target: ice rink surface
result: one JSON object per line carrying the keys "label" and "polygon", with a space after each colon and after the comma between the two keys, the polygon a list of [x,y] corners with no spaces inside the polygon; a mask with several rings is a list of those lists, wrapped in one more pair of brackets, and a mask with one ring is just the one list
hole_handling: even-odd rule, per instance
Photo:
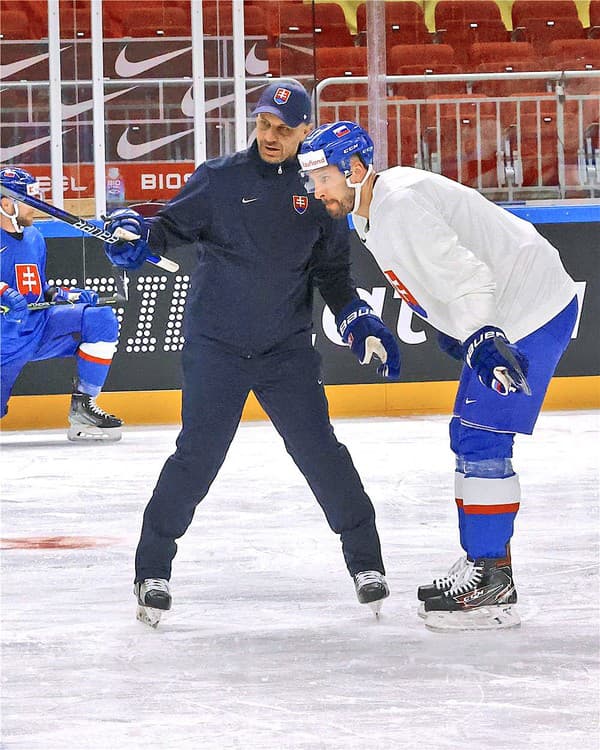
{"label": "ice rink surface", "polygon": [[348,446],[376,509],[391,592],[378,622],[368,608],[357,603],[339,544],[270,423],[243,423],[222,470],[179,546],[172,579],[174,605],[155,632],[134,619],[133,557],[143,511],[164,460],[173,450],[176,428],[126,428],[121,444],[68,444],[64,431],[2,433],[2,748],[18,750],[356,750],[460,750],[597,750],[600,737],[599,414],[595,412],[542,413],[534,437],[517,437],[514,466],[520,472],[523,498],[513,545],[513,565],[520,601],[521,628],[501,632],[444,634],[428,632],[417,615],[416,586],[445,571],[459,555],[453,497],[453,461],[447,443],[447,417],[335,420],[337,437]]}

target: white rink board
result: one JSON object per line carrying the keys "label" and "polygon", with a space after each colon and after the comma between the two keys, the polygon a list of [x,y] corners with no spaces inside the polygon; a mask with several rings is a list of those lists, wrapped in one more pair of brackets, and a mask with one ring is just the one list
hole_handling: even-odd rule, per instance
{"label": "white rink board", "polygon": [[359,606],[336,539],[270,423],[242,423],[223,468],[180,545],[172,580],[174,604],[156,632],[137,622],[131,589],[133,557],[143,511],[164,460],[173,450],[176,428],[126,428],[120,445],[68,444],[63,431],[2,434],[2,538],[69,536],[103,539],[108,545],[77,549],[5,549],[2,553],[2,748],[13,750],[148,750],[367,750],[455,750],[459,748],[523,750],[597,750],[599,738],[599,452],[599,412],[545,413],[541,415],[534,438],[518,437],[514,463],[521,476],[523,499],[512,550],[522,624],[517,630],[479,634],[439,634],[428,632],[416,614],[416,587],[447,568],[459,554],[453,497],[453,460],[447,444],[447,417],[336,420],[336,434],[349,448],[376,509],[391,591],[378,623],[368,608]]}

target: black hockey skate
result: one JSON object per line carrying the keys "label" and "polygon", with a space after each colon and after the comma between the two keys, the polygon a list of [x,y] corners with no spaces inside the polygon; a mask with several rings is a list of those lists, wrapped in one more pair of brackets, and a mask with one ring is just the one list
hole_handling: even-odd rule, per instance
{"label": "black hockey skate", "polygon": [[362,604],[369,604],[376,616],[378,616],[384,599],[389,596],[389,588],[384,576],[378,571],[369,570],[360,572],[354,575],[355,588],[358,600]]}
{"label": "black hockey skate", "polygon": [[134,583],[134,593],[137,598],[138,605],[136,615],[137,619],[153,628],[157,628],[163,611],[170,610],[172,602],[169,586],[169,582],[165,579],[151,579],[153,578]]}
{"label": "black hockey skate", "polygon": [[105,441],[117,441],[121,439],[121,432],[122,420],[113,415],[106,412],[97,405],[94,397],[76,390],[72,393],[70,411],[68,417],[70,425],[67,436],[69,440],[74,441],[98,440]]}
{"label": "black hockey skate", "polygon": [[434,630],[482,630],[514,627],[520,624],[520,619],[513,605],[517,602],[517,593],[514,585],[510,557],[503,558],[480,558],[474,561],[471,568],[445,592],[438,596],[429,598],[424,601],[425,623],[428,628]]}

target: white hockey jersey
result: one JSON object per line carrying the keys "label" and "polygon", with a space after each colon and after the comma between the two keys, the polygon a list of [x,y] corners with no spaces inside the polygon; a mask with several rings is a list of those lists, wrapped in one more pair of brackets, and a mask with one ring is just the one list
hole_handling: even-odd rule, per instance
{"label": "white hockey jersey", "polygon": [[374,187],[368,220],[353,214],[355,228],[390,283],[413,310],[437,329],[462,341],[484,325],[499,326],[513,343],[535,331],[561,311],[576,296],[575,284],[562,265],[558,251],[526,221],[516,217],[488,200],[476,191],[437,174],[408,167],[394,167],[379,174]]}

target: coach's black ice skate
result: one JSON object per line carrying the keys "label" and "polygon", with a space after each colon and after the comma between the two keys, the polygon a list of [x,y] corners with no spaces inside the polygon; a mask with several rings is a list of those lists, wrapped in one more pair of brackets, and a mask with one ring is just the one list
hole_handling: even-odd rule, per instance
{"label": "coach's black ice skate", "polygon": [[172,602],[172,599],[169,588],[169,582],[165,579],[151,579],[153,578],[134,583],[134,593],[137,598],[138,605],[136,615],[137,619],[153,628],[157,628],[163,611],[170,610]]}
{"label": "coach's black ice skate", "polygon": [[445,592],[438,596],[429,598],[424,601],[425,623],[428,628],[434,630],[475,630],[496,629],[514,627],[520,624],[520,619],[513,605],[517,602],[517,593],[514,585],[510,557],[503,558],[479,558],[473,562],[470,569]]}
{"label": "coach's black ice skate", "polygon": [[97,405],[94,397],[76,390],[72,393],[70,411],[68,417],[70,425],[67,436],[72,441],[98,440],[109,441],[117,441],[121,439],[121,432],[122,420],[106,412]]}
{"label": "coach's black ice skate", "polygon": [[384,599],[389,596],[389,588],[384,576],[378,571],[369,570],[357,573],[354,577],[355,588],[358,600],[362,604],[369,604],[376,616],[378,616]]}

